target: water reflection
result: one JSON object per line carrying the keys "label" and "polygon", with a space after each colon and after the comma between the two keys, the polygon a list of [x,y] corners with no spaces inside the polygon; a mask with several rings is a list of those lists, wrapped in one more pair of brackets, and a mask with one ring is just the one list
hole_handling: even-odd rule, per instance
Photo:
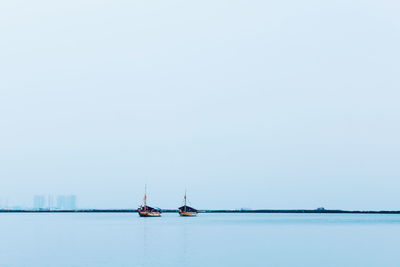
{"label": "water reflection", "polygon": [[250,266],[254,267],[277,266],[301,266],[314,267],[325,266],[327,261],[332,266],[361,266],[365,267],[386,266],[400,266],[400,259],[395,257],[398,249],[398,237],[400,233],[400,215],[337,215],[331,216],[319,215],[249,214],[203,214],[199,217],[191,218],[181,218],[174,214],[166,214],[161,218],[141,218],[132,214],[1,214],[0,219],[0,230],[3,242],[0,242],[0,266],[15,267],[107,267],[111,266],[126,267],[134,266],[151,267],[159,266],[166,267],[235,267]]}
{"label": "water reflection", "polygon": [[148,250],[148,232],[147,219],[149,218],[139,218],[141,221],[143,228],[142,235],[143,233],[143,240],[142,253],[141,262],[141,266],[145,267],[148,266],[148,255],[149,257]]}
{"label": "water reflection", "polygon": [[181,233],[182,235],[181,242],[182,246],[181,250],[182,252],[180,256],[180,261],[182,265],[182,266],[186,266],[188,262],[187,263],[188,247],[188,227],[187,223],[189,222],[186,220],[190,218],[179,218],[183,220],[182,224],[183,224]]}

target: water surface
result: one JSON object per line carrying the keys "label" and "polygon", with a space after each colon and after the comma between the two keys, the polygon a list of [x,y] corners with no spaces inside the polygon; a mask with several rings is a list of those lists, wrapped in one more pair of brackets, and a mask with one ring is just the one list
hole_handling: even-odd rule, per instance
{"label": "water surface", "polygon": [[173,214],[165,214],[160,218],[140,218],[136,214],[118,213],[83,213],[21,214],[0,214],[0,267],[43,267],[152,266],[220,267],[225,266],[269,266],[273,267],[286,266],[350,266],[373,266],[400,267],[400,259],[397,255],[400,242],[400,215],[338,214],[202,214],[194,218],[183,218]]}

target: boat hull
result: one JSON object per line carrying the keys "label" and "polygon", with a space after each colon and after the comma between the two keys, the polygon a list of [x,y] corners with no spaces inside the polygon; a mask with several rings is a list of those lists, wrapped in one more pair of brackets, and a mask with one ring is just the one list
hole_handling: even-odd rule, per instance
{"label": "boat hull", "polygon": [[179,212],[179,215],[183,217],[193,217],[197,216],[197,213],[193,212]]}
{"label": "boat hull", "polygon": [[146,212],[138,211],[139,216],[142,217],[161,217],[161,212]]}

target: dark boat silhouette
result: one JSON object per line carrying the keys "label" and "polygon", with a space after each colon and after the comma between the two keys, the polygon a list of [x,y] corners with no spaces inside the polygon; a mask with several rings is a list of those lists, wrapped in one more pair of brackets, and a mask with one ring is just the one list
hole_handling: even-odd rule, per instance
{"label": "dark boat silhouette", "polygon": [[184,200],[184,204],[183,206],[178,208],[179,215],[185,217],[190,217],[197,216],[198,212],[198,210],[187,205],[187,195],[185,190]]}
{"label": "dark boat silhouette", "polygon": [[145,186],[145,191],[143,205],[140,206],[137,211],[140,217],[160,217],[161,215],[161,211],[160,209],[151,207],[147,205],[147,186]]}

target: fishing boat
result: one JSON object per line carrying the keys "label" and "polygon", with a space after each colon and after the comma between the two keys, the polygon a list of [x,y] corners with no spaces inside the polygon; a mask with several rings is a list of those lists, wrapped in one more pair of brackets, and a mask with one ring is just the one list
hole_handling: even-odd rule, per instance
{"label": "fishing boat", "polygon": [[184,205],[182,207],[178,208],[178,211],[180,216],[189,217],[197,216],[198,212],[199,211],[187,205],[187,195],[185,190],[184,201]]}
{"label": "fishing boat", "polygon": [[140,206],[137,211],[140,217],[160,217],[161,215],[161,211],[160,209],[151,207],[147,205],[147,188],[145,185],[145,191],[143,205]]}

